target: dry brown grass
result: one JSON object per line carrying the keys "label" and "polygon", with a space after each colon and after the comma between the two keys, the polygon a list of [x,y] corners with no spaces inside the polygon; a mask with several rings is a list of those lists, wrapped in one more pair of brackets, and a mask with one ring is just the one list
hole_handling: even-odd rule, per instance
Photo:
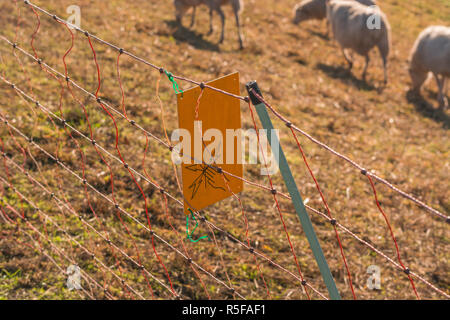
{"label": "dry brown grass", "polygon": [[[382,8],[387,14],[393,29],[393,52],[389,67],[390,84],[381,91],[382,73],[380,58],[374,54],[369,72],[369,84],[361,83],[362,59],[358,60],[352,74],[348,73],[335,43],[324,38],[325,25],[319,22],[306,23],[300,27],[291,25],[291,11],[296,1],[247,0],[243,17],[246,49],[238,52],[236,30],[231,19],[227,20],[225,44],[218,46],[218,20],[214,35],[207,36],[208,17],[206,9],[200,10],[194,30],[176,30],[172,2],[157,0],[143,1],[98,1],[78,0],[82,13],[82,27],[175,73],[206,81],[234,71],[240,71],[243,95],[245,82],[256,79],[268,100],[301,128],[448,215],[450,210],[449,173],[449,113],[437,112],[436,91],[434,83],[424,91],[425,101],[407,95],[409,80],[406,62],[410,48],[421,29],[432,24],[446,24],[450,18],[450,6],[445,0],[382,1]],[[395,259],[395,251],[387,229],[374,201],[367,179],[345,163],[307,141],[300,139],[315,173],[337,220]],[[449,226],[382,185],[377,184],[379,195],[397,236],[403,259],[409,267],[449,294]],[[28,239],[2,220],[0,244],[0,297],[7,299],[39,299],[78,298],[65,288],[65,278],[45,257],[16,242]],[[357,296],[361,299],[411,299],[415,297],[406,276],[393,268],[381,257],[342,233],[343,243],[353,277]],[[251,256],[225,237],[217,233],[225,266],[220,263],[218,250],[211,242],[185,243],[196,261],[223,280],[227,271],[235,288],[248,299],[267,298]],[[295,273],[296,269],[271,197],[265,192],[247,186],[241,197],[249,220],[252,245]],[[159,108],[155,95],[155,85],[160,73],[124,56],[121,60],[122,79],[126,93],[126,106],[130,116],[148,130],[163,138]],[[57,133],[41,111],[35,117],[32,107],[16,96],[10,88],[0,84],[0,110],[18,127],[49,151],[55,152]],[[93,233],[84,231],[80,222],[67,212],[60,212],[52,201],[15,170],[11,170],[15,185],[111,267],[114,263],[109,247]],[[89,209],[80,183],[61,170],[35,149],[31,147],[32,154],[42,166],[40,174],[29,160],[25,165],[30,172],[70,199],[71,205],[95,226],[100,228]],[[41,15],[41,29],[36,39],[36,48],[42,60],[63,72],[62,56],[71,43],[66,29]],[[305,277],[322,292],[326,290],[292,205],[282,199],[281,204]],[[184,261],[161,243],[156,244],[176,288],[191,299],[207,298],[198,280]],[[275,121],[275,126],[282,129],[281,139],[302,195],[309,205],[324,210],[292,137],[281,122]],[[95,64],[86,38],[78,33],[68,61],[70,77],[94,93],[96,86]],[[331,225],[313,214],[313,222],[342,296],[350,300],[351,295]],[[110,283],[114,296],[126,298],[121,286],[108,275],[104,276],[87,256],[47,222],[50,240],[70,253],[82,268],[99,281]],[[121,205],[145,224],[143,199],[122,166],[113,163],[117,196]],[[101,68],[102,84],[101,96],[116,106],[121,103],[115,65],[116,52],[94,42]],[[56,112],[59,98],[58,83],[50,78],[27,58],[19,54],[40,102]],[[235,200],[228,199],[205,210],[207,218],[245,241],[242,214]],[[168,153],[152,141],[146,167],[151,176],[179,198]],[[273,299],[304,299],[300,284],[270,265],[262,264]],[[130,165],[140,170],[146,137],[123,121],[119,121],[121,149]],[[112,207],[90,192],[96,212],[111,232],[111,238],[134,257],[135,252]],[[97,141],[115,154],[111,121],[92,100],[77,92],[87,106]],[[178,247],[177,237],[169,227],[159,195],[140,180],[149,199],[151,221],[156,231]],[[103,192],[111,194],[108,172],[90,145],[77,137],[87,155],[88,179]],[[153,255],[148,234],[127,219],[149,271],[167,283],[165,275]],[[2,68],[8,79],[27,91],[29,86],[10,48],[1,40],[0,52],[5,62]],[[168,81],[164,77],[161,90],[169,132],[177,127],[175,96]],[[12,40],[17,13],[11,0],[0,3],[1,34]],[[21,3],[23,19],[18,44],[30,52],[30,39],[36,24],[35,15]],[[69,121],[86,133],[87,127],[81,109],[66,92],[63,102],[64,113]],[[150,297],[143,278],[126,260],[120,259],[125,279],[146,297]],[[62,137],[62,160],[79,173],[80,160],[70,139],[60,130]],[[372,291],[366,287],[366,268],[371,265],[381,266],[382,290]],[[63,17],[72,0],[33,1]],[[169,201],[169,212],[179,233],[185,234],[185,221],[181,208]],[[21,165],[23,158],[2,124],[0,132],[8,153]],[[210,296],[220,299],[232,298],[224,288],[203,274]],[[10,191],[4,191],[1,202],[20,208],[20,200]],[[245,178],[267,184],[266,180],[258,175],[255,167],[246,166]],[[424,299],[443,298],[416,281],[417,288]],[[27,217],[43,232],[43,223],[27,206]],[[244,128],[250,127],[251,119],[246,104],[241,104]],[[168,298],[170,294],[152,282],[157,298]],[[283,190],[282,179],[278,175],[273,178],[277,186]],[[58,190],[58,176],[64,180],[64,190]],[[64,269],[68,261],[57,259]],[[102,293],[95,291],[96,298],[103,298]],[[201,226],[199,235],[208,231]],[[6,176],[2,165],[0,175]]]}

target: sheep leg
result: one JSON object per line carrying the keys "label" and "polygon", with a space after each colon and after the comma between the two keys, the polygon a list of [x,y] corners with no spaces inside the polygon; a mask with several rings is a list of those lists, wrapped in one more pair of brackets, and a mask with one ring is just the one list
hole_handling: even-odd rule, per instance
{"label": "sheep leg", "polygon": [[183,13],[181,12],[180,12],[176,14],[176,24],[179,26],[183,25],[182,24],[182,17]]}
{"label": "sheep leg", "polygon": [[185,5],[181,5],[181,6],[176,7],[176,22],[180,27],[182,24],[182,19],[185,14],[189,9],[189,7]]}
{"label": "sheep leg", "polygon": [[210,31],[209,29],[208,35],[211,35],[213,32],[213,10],[211,6],[210,7]]}
{"label": "sheep leg", "polygon": [[191,26],[191,28],[193,27],[195,23],[196,7],[195,5],[193,8],[193,10],[191,20],[190,28]]}
{"label": "sheep leg", "polygon": [[370,58],[368,54],[365,57],[365,64],[362,76],[364,82],[366,82],[366,80],[367,70],[370,62]]}
{"label": "sheep leg", "polygon": [[443,92],[444,102],[445,102],[447,103],[444,103],[444,107],[446,108],[450,107],[449,106],[448,100],[446,96],[447,94],[447,86],[448,80],[447,82],[447,77],[443,76]]}
{"label": "sheep leg", "polygon": [[389,82],[388,81],[387,59],[384,55],[382,59],[383,61],[384,77],[384,83],[385,85]]}
{"label": "sheep leg", "polygon": [[221,19],[222,26],[222,30],[221,35],[219,42],[220,44],[223,43],[224,39],[225,25],[225,17],[224,13],[220,7],[219,7],[216,9]]}
{"label": "sheep leg", "polygon": [[442,74],[441,80],[442,88],[443,96],[446,97],[447,91],[447,78],[443,75]]}
{"label": "sheep leg", "polygon": [[438,88],[438,99],[440,108],[442,108],[446,106],[446,102],[443,93],[443,84],[439,76],[435,73],[433,73],[433,75],[436,80]]}
{"label": "sheep leg", "polygon": [[344,49],[342,49],[342,54],[343,52],[344,57],[349,65],[349,70],[351,70],[353,66],[353,62],[347,54],[346,50]]}
{"label": "sheep leg", "polygon": [[445,95],[445,91],[446,81],[445,76],[442,76],[441,80],[438,75],[434,73],[433,74],[436,80],[438,87],[439,93],[438,97],[439,103],[440,108],[443,109],[448,107],[448,103],[447,99]]}
{"label": "sheep leg", "polygon": [[329,21],[327,17],[326,22],[326,35],[329,39],[330,37],[330,32],[331,26]]}
{"label": "sheep leg", "polygon": [[244,47],[243,46],[243,42],[241,33],[240,20],[239,16],[239,12],[235,10],[236,26],[237,24],[238,34],[239,44],[241,51]]}

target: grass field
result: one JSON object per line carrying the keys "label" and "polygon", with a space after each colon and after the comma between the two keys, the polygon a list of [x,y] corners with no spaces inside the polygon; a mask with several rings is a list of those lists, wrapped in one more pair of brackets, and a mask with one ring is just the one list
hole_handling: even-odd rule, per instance
{"label": "grass field", "polygon": [[[81,7],[81,28],[173,72],[200,81],[208,81],[235,71],[240,73],[241,95],[246,95],[244,83],[256,79],[266,99],[299,127],[445,214],[450,215],[449,165],[450,145],[450,112],[437,110],[437,87],[431,80],[420,98],[409,95],[408,54],[419,32],[428,25],[448,24],[450,20],[450,3],[444,0],[379,1],[392,26],[392,52],[389,63],[389,84],[382,89],[383,74],[379,55],[373,51],[367,84],[361,81],[363,59],[359,58],[350,74],[336,44],[326,37],[325,22],[307,22],[297,27],[291,23],[295,0],[246,0],[242,18],[246,49],[238,51],[237,36],[231,9],[226,7],[226,41],[219,46],[220,25],[218,17],[214,20],[215,32],[208,36],[209,16],[206,7],[199,8],[196,25],[189,30],[187,16],[181,29],[176,26],[172,1],[152,0],[125,1],[121,0],[34,0],[35,4],[61,17],[68,17],[66,7],[75,4]],[[118,280],[76,244],[73,239],[87,248],[145,298],[153,298],[141,272],[67,210],[58,208],[57,203],[10,164],[8,172],[1,162],[0,177],[11,180],[17,189],[68,232],[72,240],[0,182],[0,206],[12,219],[13,209],[24,212],[30,222],[44,237],[40,236],[23,221],[12,224],[0,218],[0,299],[85,299],[83,292],[68,291],[65,276],[42,252],[29,247],[39,240],[43,249],[64,271],[71,263],[52,250],[52,244],[61,249],[115,298],[131,298]],[[396,260],[396,252],[387,227],[376,205],[367,178],[346,163],[301,137],[300,141],[336,219],[360,237]],[[448,224],[377,182],[378,197],[392,225],[405,265],[450,295],[449,259],[450,237]],[[136,248],[111,205],[92,191],[89,195],[94,215],[86,198],[83,184],[14,132],[15,140],[2,122],[0,132],[6,154],[55,193],[98,230],[108,229],[110,239],[132,258],[137,260]],[[53,155],[57,151],[62,162],[81,175],[81,159],[76,146],[77,141],[86,156],[86,177],[92,186],[111,197],[111,175],[90,143],[77,135],[71,140],[60,123],[53,124],[44,113],[0,81],[0,114]],[[266,291],[251,254],[222,234],[215,232],[219,248],[212,241],[184,242],[194,261],[248,299],[267,299]],[[358,299],[414,299],[415,295],[406,275],[395,268],[382,257],[346,234],[340,233]],[[247,185],[240,195],[249,224],[249,236],[253,247],[295,274],[297,270],[270,192]],[[120,70],[128,116],[160,139],[165,139],[156,88],[159,72],[124,55],[120,59]],[[0,71],[4,77],[59,115],[60,85],[33,61],[0,39]],[[127,163],[142,172],[145,168],[151,178],[180,199],[168,150],[152,140],[143,166],[146,136],[125,121],[118,119],[120,148]],[[198,272],[207,290],[185,260],[157,239],[156,248],[168,271],[175,290],[184,297],[194,299],[233,299],[233,293],[204,273]],[[167,210],[160,194],[142,179],[137,179],[147,197],[153,230],[183,252],[180,239],[185,237],[185,218],[181,207],[169,199]],[[33,41],[39,58],[64,74],[63,54],[70,48],[71,38],[66,28],[40,13],[41,26]],[[14,41],[19,9],[21,18],[16,41],[21,48],[32,53],[31,41],[37,25],[36,15],[22,1],[2,0],[0,4],[1,35]],[[303,274],[310,284],[326,295],[326,289],[291,201],[281,198],[280,203]],[[274,125],[282,131],[280,137],[301,193],[307,204],[325,213],[322,202],[289,130],[273,117]],[[76,33],[72,52],[66,57],[70,78],[93,93],[97,90],[97,73],[89,42],[84,35]],[[340,292],[345,299],[353,298],[332,226],[319,216],[310,215]],[[120,205],[146,226],[144,200],[126,169],[118,162],[108,160],[114,174],[115,196]],[[101,98],[121,111],[121,93],[117,76],[117,52],[93,40],[101,73]],[[203,210],[208,220],[245,242],[245,225],[237,199],[230,198]],[[116,155],[113,122],[96,102],[75,88],[74,94],[86,107],[96,142]],[[259,259],[272,299],[306,299],[301,284],[287,273]],[[154,254],[150,235],[134,220],[121,216],[132,235],[145,268],[164,283],[169,283],[164,271]],[[169,135],[177,126],[176,98],[170,82],[163,75],[159,91]],[[89,135],[88,126],[80,104],[65,89],[61,104],[65,119],[83,133]],[[368,290],[367,267],[378,265],[381,271],[381,290]],[[267,179],[259,175],[259,166],[245,166],[244,178],[268,186]],[[423,299],[441,299],[445,298],[416,280],[417,289]],[[156,299],[169,299],[172,293],[153,280],[149,280]],[[243,128],[252,127],[248,105],[241,102]],[[96,299],[108,298],[101,289],[91,288],[84,280],[83,285]],[[272,177],[277,189],[286,193],[281,176]],[[208,234],[209,230],[201,223],[197,235]],[[192,87],[189,83],[178,81],[183,90]]]}

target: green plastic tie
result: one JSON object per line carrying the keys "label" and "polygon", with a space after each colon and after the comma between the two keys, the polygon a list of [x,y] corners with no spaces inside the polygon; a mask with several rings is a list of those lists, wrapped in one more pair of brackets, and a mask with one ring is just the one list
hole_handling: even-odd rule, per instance
{"label": "green plastic tie", "polygon": [[174,91],[177,93],[175,94],[181,93],[181,97],[183,97],[183,90],[180,89],[177,83],[174,78],[172,73],[171,73],[166,70],[164,70],[165,73],[171,83],[172,83]]}
{"label": "green plastic tie", "polygon": [[196,224],[193,230],[189,233],[189,215],[186,215],[186,236],[190,241],[195,243],[201,240],[206,238],[210,240],[209,236],[202,236],[196,240],[193,239],[192,236],[199,224],[197,220],[196,220],[192,210],[191,209],[187,209],[191,212],[191,217],[196,223]]}

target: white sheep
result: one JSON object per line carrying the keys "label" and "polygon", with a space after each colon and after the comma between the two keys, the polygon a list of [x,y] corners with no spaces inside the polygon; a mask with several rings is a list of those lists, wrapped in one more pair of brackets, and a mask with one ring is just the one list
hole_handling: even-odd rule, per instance
{"label": "white sheep", "polygon": [[[351,69],[354,63],[347,54],[345,49],[350,49],[360,55],[365,57],[365,65],[363,73],[363,80],[366,80],[367,69],[370,61],[369,53],[372,48],[377,47],[383,60],[384,72],[384,84],[388,82],[387,67],[391,44],[391,29],[386,16],[378,7],[368,7],[354,1],[340,0],[327,0],[327,18],[330,22],[332,31],[335,39],[341,47],[343,54]],[[379,25],[374,26],[369,23],[375,21],[379,21]]]}
{"label": "white sheep", "polygon": [[196,7],[202,4],[207,5],[210,10],[210,29],[208,34],[211,34],[213,31],[213,25],[212,21],[213,17],[213,12],[216,11],[219,15],[221,19],[222,27],[221,37],[220,38],[219,43],[223,43],[224,39],[225,17],[222,6],[227,4],[231,4],[235,17],[238,30],[238,37],[240,49],[243,49],[243,43],[241,31],[240,20],[240,14],[243,9],[243,0],[174,0],[176,18],[177,22],[181,24],[181,20],[184,14],[192,7],[193,11],[191,23],[191,28],[194,24],[195,20],[195,11]]}
{"label": "white sheep", "polygon": [[[326,19],[326,0],[305,0],[295,6],[294,11],[294,16],[293,23],[298,24],[304,21],[311,20],[321,20]],[[376,0],[354,0],[367,6],[371,6],[376,5]]]}
{"label": "white sheep", "polygon": [[409,60],[410,65],[409,70],[412,82],[412,88],[416,93],[420,94],[421,87],[428,77],[430,71],[436,80],[439,92],[439,102],[441,108],[448,108],[448,101],[446,97],[446,81],[450,76],[450,27],[440,26],[430,26],[421,32],[412,48]]}

